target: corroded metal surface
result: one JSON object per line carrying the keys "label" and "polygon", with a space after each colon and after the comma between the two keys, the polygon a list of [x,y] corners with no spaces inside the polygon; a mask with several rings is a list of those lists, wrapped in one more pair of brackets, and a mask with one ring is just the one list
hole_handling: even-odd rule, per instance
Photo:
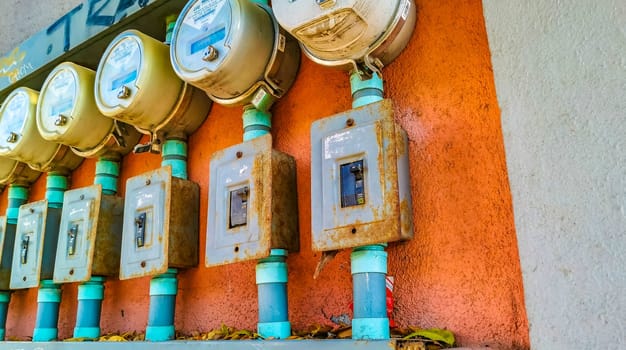
{"label": "corroded metal surface", "polygon": [[[271,249],[280,248],[293,252],[299,250],[298,214],[295,159],[287,154],[272,149],[272,138],[270,134],[233,146],[215,153],[211,161],[211,186],[209,190],[209,209],[207,229],[206,266],[214,266],[269,257]],[[233,213],[230,193],[245,187],[247,191],[246,208],[242,210],[245,220],[241,225],[232,226],[228,219]]]}
{"label": "corroded metal surface", "polygon": [[102,188],[100,184],[65,192],[64,202],[58,243],[54,277],[55,283],[82,282],[87,281],[93,276],[116,276],[119,272],[119,267],[122,229],[123,203],[122,198],[111,195],[102,195]]}
{"label": "corroded metal surface", "polygon": [[[166,272],[169,267],[180,268],[187,268],[197,266],[198,262],[199,189],[198,185],[190,181],[177,178],[172,176],[171,167],[167,166],[127,179],[123,227],[120,279],[126,279],[147,276],[152,276]],[[137,240],[138,226],[138,220],[141,220],[141,239]]]}
{"label": "corroded metal surface", "polygon": [[[313,249],[317,251],[333,250],[410,239],[413,235],[412,217],[408,161],[408,142],[406,132],[394,121],[393,106],[389,99],[359,108],[350,110],[314,123],[311,130],[312,154],[312,219]],[[342,165],[362,159],[364,166],[365,200],[361,205],[345,206],[341,204],[341,191],[339,169]]]}

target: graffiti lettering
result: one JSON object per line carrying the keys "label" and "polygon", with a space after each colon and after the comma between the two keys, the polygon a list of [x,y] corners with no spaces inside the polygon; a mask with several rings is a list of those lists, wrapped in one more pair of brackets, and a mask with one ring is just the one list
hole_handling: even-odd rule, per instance
{"label": "graffiti lettering", "polygon": [[45,31],[49,35],[51,34],[60,28],[64,28],[64,41],[63,39],[64,45],[63,50],[65,52],[69,51],[70,47],[71,20],[75,13],[76,13],[82,9],[83,3],[76,7],[69,12],[54,23]]}

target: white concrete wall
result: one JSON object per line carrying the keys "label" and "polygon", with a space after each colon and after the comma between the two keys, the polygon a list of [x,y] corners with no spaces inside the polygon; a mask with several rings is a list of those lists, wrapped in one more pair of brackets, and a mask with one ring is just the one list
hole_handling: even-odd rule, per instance
{"label": "white concrete wall", "polygon": [[523,273],[526,303],[532,348],[538,350],[581,349],[626,349],[626,48],[626,0],[566,1],[543,0],[525,1],[484,0],[483,4],[492,56],[498,99],[500,105]]}
{"label": "white concrete wall", "polygon": [[0,58],[34,34],[46,28],[52,24],[63,15],[67,13],[82,2],[81,0],[47,0],[43,1],[37,0],[0,0],[0,13],[2,17],[0,23]]}

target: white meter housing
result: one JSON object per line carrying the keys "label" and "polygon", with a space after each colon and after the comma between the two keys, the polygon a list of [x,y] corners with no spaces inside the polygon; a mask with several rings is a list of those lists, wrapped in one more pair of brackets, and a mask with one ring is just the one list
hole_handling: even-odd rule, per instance
{"label": "white meter housing", "polygon": [[358,69],[358,65],[364,65],[374,72],[380,72],[381,68],[397,57],[407,44],[415,27],[416,17],[416,7],[413,0],[292,0],[290,1],[273,1],[273,8],[277,19],[282,26],[300,41],[306,55],[317,63],[328,66],[334,66],[346,69]]}
{"label": "white meter housing", "polygon": [[153,135],[153,141],[157,134],[167,137],[184,137],[197,129],[207,117],[210,107],[210,100],[204,93],[186,84],[174,73],[169,58],[169,47],[161,42],[136,30],[129,30],[120,34],[109,44],[98,66],[95,83],[95,98],[98,109],[104,115],[135,126],[140,132]]}
{"label": "white meter housing", "polygon": [[78,154],[84,157],[93,157],[109,154],[123,155],[131,151],[141,136],[134,128],[105,116],[99,112],[95,102],[94,91],[95,71],[69,62],[65,62],[54,68],[45,81],[41,90],[37,110],[37,128],[44,139],[69,146]]}
{"label": "white meter housing", "polygon": [[20,87],[10,93],[0,109],[0,156],[11,158],[28,164],[32,168],[42,172],[53,171],[71,171],[79,165],[82,159],[70,151],[68,147],[43,139],[37,130],[36,119],[36,108],[39,95],[37,91],[24,87]]}
{"label": "white meter housing", "polygon": [[274,18],[271,9],[263,5],[247,0],[192,0],[183,9],[174,28],[170,53],[172,64],[179,77],[206,92],[214,101],[224,105],[241,105],[252,104],[259,108],[264,98],[271,97],[272,101],[283,96],[295,80],[300,60],[300,54],[298,44],[292,37],[282,30]]}

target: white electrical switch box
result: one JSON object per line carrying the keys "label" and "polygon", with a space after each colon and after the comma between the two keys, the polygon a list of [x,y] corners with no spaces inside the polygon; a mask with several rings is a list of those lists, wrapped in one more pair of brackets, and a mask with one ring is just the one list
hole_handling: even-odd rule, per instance
{"label": "white electrical switch box", "polygon": [[298,215],[295,159],[289,155],[272,149],[272,137],[268,134],[217,152],[212,156],[210,166],[210,181],[205,266],[214,266],[243,261],[260,259],[270,256],[270,250],[278,248],[293,251],[299,251]]}
{"label": "white electrical switch box", "polygon": [[384,100],[316,121],[311,128],[311,144],[312,150],[311,183],[312,244],[315,251],[325,251],[409,239],[413,237],[412,212],[408,159],[408,142],[406,133],[394,120],[391,100]]}
{"label": "white electrical switch box", "polygon": [[126,184],[125,203],[123,223],[122,250],[120,269],[120,280],[165,273],[169,267],[184,268],[195,267],[198,263],[198,233],[199,187],[196,183],[171,176],[171,167],[167,166],[129,179]]}
{"label": "white electrical switch box", "polygon": [[61,208],[49,208],[47,200],[41,200],[20,206],[15,237],[10,285],[10,289],[21,289],[38,287],[40,280],[53,279],[54,266],[61,212]]}
{"label": "white electrical switch box", "polygon": [[98,184],[65,192],[58,239],[55,268],[53,279],[55,283],[84,282],[89,280],[93,276],[117,276],[119,272],[120,253],[122,236],[123,198],[115,196],[102,194],[102,186]]}

